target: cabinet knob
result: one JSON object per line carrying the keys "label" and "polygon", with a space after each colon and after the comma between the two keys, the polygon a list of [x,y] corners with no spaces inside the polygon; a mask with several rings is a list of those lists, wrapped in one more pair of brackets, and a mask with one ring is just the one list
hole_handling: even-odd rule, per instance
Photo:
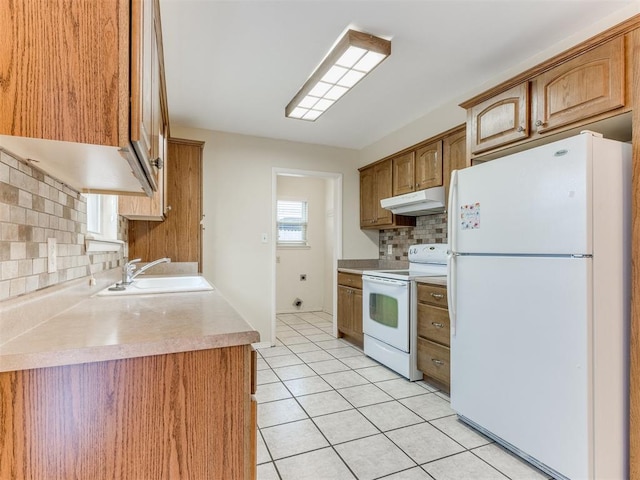
{"label": "cabinet knob", "polygon": [[544,126],[544,122],[542,120],[538,120],[535,122],[535,126],[540,127],[540,126]]}
{"label": "cabinet knob", "polygon": [[443,328],[444,326],[444,324],[443,323],[435,322],[431,322],[433,326],[435,326],[437,328]]}
{"label": "cabinet knob", "polygon": [[151,164],[157,168],[158,169],[162,169],[164,165],[164,164],[163,160],[159,157],[151,161]]}
{"label": "cabinet knob", "polygon": [[444,295],[439,293],[435,293],[431,292],[430,295],[431,296],[434,298],[439,300],[444,298]]}
{"label": "cabinet knob", "polygon": [[435,365],[439,366],[443,366],[444,365],[444,361],[437,359],[432,359],[432,361]]}
{"label": "cabinet knob", "polygon": [[518,133],[524,132],[525,130],[524,126],[520,125],[517,130]]}

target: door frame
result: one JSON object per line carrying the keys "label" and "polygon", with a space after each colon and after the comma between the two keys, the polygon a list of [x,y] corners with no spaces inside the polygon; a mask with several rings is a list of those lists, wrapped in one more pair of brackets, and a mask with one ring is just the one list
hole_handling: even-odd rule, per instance
{"label": "door frame", "polygon": [[[328,172],[277,167],[272,167],[272,207],[271,236],[272,240],[271,245],[271,329],[270,342],[273,347],[276,343],[276,290],[277,286],[276,269],[277,243],[277,228],[276,224],[277,212],[277,176],[291,176],[320,178],[333,181],[333,189],[334,231],[333,240],[334,246],[332,263],[332,289],[335,293],[337,286],[337,260],[342,257],[342,196],[343,174],[336,172]],[[337,324],[336,320],[337,302],[337,294],[334,294],[332,303],[333,315],[333,335],[337,338]]]}

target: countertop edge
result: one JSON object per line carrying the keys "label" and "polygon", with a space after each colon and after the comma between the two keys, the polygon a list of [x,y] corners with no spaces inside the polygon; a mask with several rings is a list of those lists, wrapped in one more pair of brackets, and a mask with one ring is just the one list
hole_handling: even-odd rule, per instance
{"label": "countertop edge", "polygon": [[49,351],[45,351],[34,353],[6,354],[1,356],[0,372],[5,372],[91,363],[106,361],[119,360],[192,351],[248,345],[259,341],[259,334],[255,329],[242,332],[235,332],[199,337],[188,337],[143,343],[119,344],[99,346],[88,346],[76,349]]}

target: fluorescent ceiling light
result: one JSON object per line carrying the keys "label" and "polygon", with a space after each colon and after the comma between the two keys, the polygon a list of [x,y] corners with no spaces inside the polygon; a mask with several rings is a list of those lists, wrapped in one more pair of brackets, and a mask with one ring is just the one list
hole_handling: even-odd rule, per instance
{"label": "fluorescent ceiling light", "polygon": [[386,58],[391,54],[391,41],[353,30],[348,30],[313,73],[287,106],[284,113],[287,117],[313,121],[317,118]]}

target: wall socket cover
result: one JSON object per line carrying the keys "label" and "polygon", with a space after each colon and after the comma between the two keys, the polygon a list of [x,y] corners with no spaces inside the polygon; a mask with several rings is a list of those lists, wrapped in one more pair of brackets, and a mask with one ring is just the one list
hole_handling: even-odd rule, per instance
{"label": "wall socket cover", "polygon": [[393,253],[393,247],[390,243],[387,247],[387,253],[388,255],[392,255]]}

